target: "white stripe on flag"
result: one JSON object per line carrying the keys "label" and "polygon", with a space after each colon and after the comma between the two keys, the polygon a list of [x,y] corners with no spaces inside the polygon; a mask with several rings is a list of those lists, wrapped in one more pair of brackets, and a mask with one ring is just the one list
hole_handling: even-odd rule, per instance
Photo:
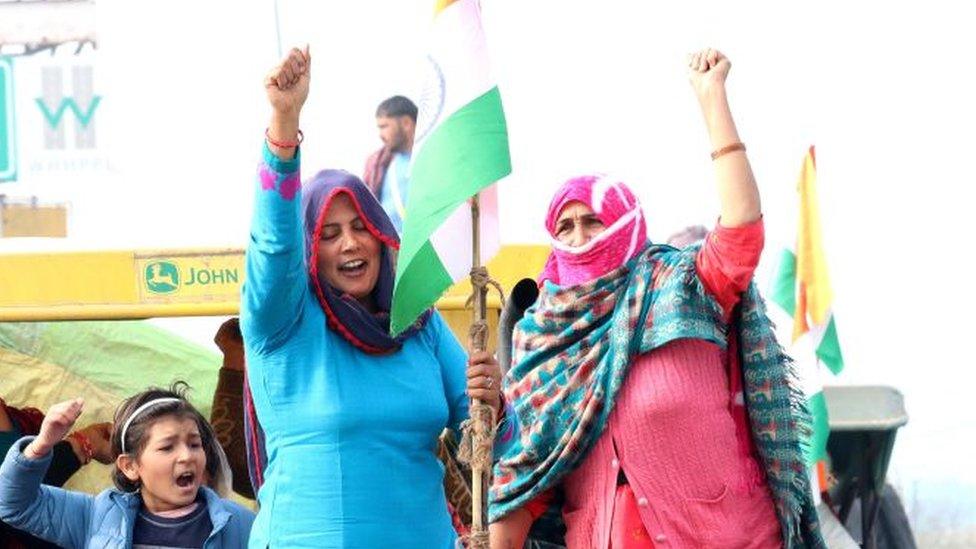
{"label": "white stripe on flag", "polygon": [[[464,201],[434,233],[430,240],[442,263],[452,280],[457,281],[468,276],[472,265],[471,213],[469,203]],[[480,193],[480,203],[481,257],[482,265],[486,264],[500,249],[500,240],[498,218],[497,186],[493,185]]]}

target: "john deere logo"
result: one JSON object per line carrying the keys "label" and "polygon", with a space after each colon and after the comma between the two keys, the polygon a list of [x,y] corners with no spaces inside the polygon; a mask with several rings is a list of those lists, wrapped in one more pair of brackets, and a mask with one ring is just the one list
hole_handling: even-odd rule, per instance
{"label": "john deere logo", "polygon": [[165,261],[157,261],[148,264],[146,267],[145,276],[146,285],[149,291],[159,294],[167,294],[176,291],[180,286],[180,277],[179,270],[175,264]]}

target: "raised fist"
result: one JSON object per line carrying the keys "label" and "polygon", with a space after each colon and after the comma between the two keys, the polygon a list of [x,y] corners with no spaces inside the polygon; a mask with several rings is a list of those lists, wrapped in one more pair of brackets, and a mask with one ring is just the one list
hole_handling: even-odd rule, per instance
{"label": "raised fist", "polygon": [[700,99],[705,97],[715,90],[723,88],[731,66],[730,61],[718,50],[708,48],[688,55],[689,79],[691,84]]}
{"label": "raised fist", "polygon": [[308,45],[302,50],[293,47],[281,62],[266,75],[264,84],[269,102],[275,111],[285,114],[298,115],[308,95],[310,76],[310,57]]}
{"label": "raised fist", "polygon": [[61,402],[52,406],[44,417],[39,434],[24,450],[25,455],[32,458],[40,457],[50,452],[54,445],[64,439],[82,412],[84,402],[82,398],[77,398],[72,400]]}

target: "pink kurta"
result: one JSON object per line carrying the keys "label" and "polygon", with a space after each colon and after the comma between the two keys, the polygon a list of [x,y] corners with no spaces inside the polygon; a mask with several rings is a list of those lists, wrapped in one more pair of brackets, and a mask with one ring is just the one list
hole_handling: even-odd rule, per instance
{"label": "pink kurta", "polygon": [[[631,547],[663,547],[768,548],[781,546],[781,534],[771,498],[756,460],[742,451],[730,409],[732,398],[724,353],[717,345],[701,340],[685,339],[672,342],[638,358],[630,369],[605,430],[582,464],[561,483],[566,497],[563,509],[567,530],[566,541],[569,549],[625,549]],[[763,246],[762,220],[736,229],[717,227],[708,237],[696,261],[700,279],[729,314],[750,281]],[[622,468],[630,487],[618,486],[618,474]]]}

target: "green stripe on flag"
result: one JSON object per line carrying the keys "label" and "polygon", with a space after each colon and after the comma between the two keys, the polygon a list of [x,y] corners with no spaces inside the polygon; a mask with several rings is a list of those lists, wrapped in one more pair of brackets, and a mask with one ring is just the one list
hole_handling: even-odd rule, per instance
{"label": "green stripe on flag", "polygon": [[451,278],[438,257],[431,243],[427,241],[417,253],[412,264],[412,270],[423,271],[415,276],[408,272],[403,276],[398,278],[394,293],[394,306],[391,321],[391,332],[398,335],[415,320],[422,312],[433,304],[440,296],[444,289],[452,284]]}
{"label": "green stripe on flag", "polygon": [[807,402],[812,418],[812,431],[807,450],[807,463],[814,463],[827,457],[826,447],[829,434],[829,429],[827,409],[824,394],[820,391],[810,397]]}
{"label": "green stripe on flag", "polygon": [[830,370],[835,375],[839,374],[844,368],[844,364],[839,343],[835,322],[832,314],[825,332],[816,350],[816,355]]}
{"label": "green stripe on flag", "polygon": [[796,281],[796,256],[790,249],[784,249],[778,267],[776,274],[773,279],[772,287],[771,300],[776,303],[781,307],[791,316],[795,315],[796,303],[796,297],[795,293]]}
{"label": "green stripe on flag", "polygon": [[[400,260],[410,264],[419,249],[458,206],[483,188],[512,172],[508,144],[507,129],[498,88],[496,86],[454,113],[431,133],[417,154],[411,169],[408,211],[404,229],[404,240],[401,245]],[[398,278],[407,266],[401,263]]]}
{"label": "green stripe on flag", "polygon": [[[452,283],[430,242],[431,236],[458,207],[477,192],[512,172],[506,124],[499,90],[493,88],[456,111],[432,131],[415,155],[410,175],[411,182],[402,242],[398,262],[390,332],[397,334],[411,324],[423,310],[431,306]],[[429,271],[436,267],[440,272],[432,275]]]}

